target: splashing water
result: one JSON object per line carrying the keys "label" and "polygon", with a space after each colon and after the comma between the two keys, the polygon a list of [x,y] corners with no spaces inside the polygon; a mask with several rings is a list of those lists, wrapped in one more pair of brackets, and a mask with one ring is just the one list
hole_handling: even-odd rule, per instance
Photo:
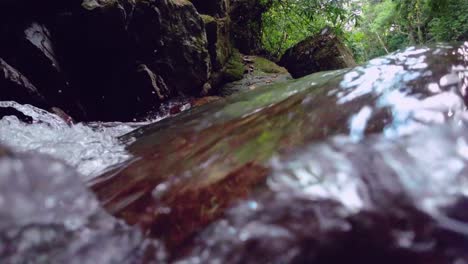
{"label": "splashing water", "polygon": [[25,115],[30,116],[33,120],[32,124],[27,124],[21,121],[16,116],[7,116],[0,120],[0,143],[19,151],[35,151],[47,154],[63,160],[70,165],[76,168],[83,175],[84,180],[88,180],[96,176],[104,170],[109,167],[129,159],[131,156],[125,149],[125,145],[117,139],[118,137],[148,123],[158,121],[168,116],[168,114],[156,117],[144,122],[139,122],[123,123],[119,122],[105,123],[98,122],[85,124],[81,123],[70,125],[67,122],[56,115],[30,105],[23,105],[10,101],[0,102],[0,107],[8,107],[16,109]]}
{"label": "splashing water", "polygon": [[101,263],[130,263],[142,263],[143,259],[153,259],[158,263],[164,263],[164,248],[158,241],[145,238],[140,230],[136,227],[130,227],[106,213],[99,205],[99,201],[95,197],[83,184],[74,169],[50,157],[35,153],[9,153],[0,157],[0,263]]}

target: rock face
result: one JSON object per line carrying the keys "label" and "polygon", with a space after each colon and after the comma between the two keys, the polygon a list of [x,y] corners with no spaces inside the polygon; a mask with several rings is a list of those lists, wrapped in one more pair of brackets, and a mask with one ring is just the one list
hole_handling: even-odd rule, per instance
{"label": "rock face", "polygon": [[[121,138],[124,142],[132,142],[127,149],[136,157],[88,183],[109,211],[131,224],[139,225],[153,235],[165,240],[175,253],[182,247],[198,246],[192,256],[224,263],[304,262],[319,263],[343,263],[339,252],[372,263],[424,263],[428,259],[451,259],[445,252],[455,252],[454,256],[462,258],[465,251],[459,250],[468,240],[467,236],[455,230],[449,231],[451,236],[462,235],[462,242],[448,239],[433,228],[448,209],[461,208],[455,201],[467,191],[466,172],[468,165],[464,143],[453,145],[458,140],[466,142],[466,128],[456,129],[458,121],[467,123],[463,87],[468,81],[466,64],[467,44],[452,47],[412,48],[375,60],[354,69],[312,74],[304,78],[262,87],[202,106],[194,110],[137,130]],[[193,244],[191,238],[214,221],[218,221]],[[423,245],[449,245],[429,248],[421,253],[419,241],[437,241]],[[426,128],[446,123],[446,130],[423,132]],[[241,201],[241,208],[226,216],[227,209]],[[447,166],[447,160],[453,161],[454,166]]]}
{"label": "rock face", "polygon": [[[199,96],[211,93],[225,83],[242,78],[243,71],[235,68],[236,78],[231,78],[231,70],[240,64],[233,55],[233,47],[237,46],[245,53],[258,53],[261,46],[261,15],[265,8],[258,0],[212,0],[208,1],[194,0],[78,0],[68,1],[48,0],[40,3],[28,0],[2,1],[0,5],[0,58],[28,81],[28,85],[19,90],[31,90],[30,86],[35,87],[36,93],[45,99],[47,108],[58,107],[79,121],[100,120],[132,120],[158,108],[163,101],[179,96]],[[22,96],[20,101],[42,107],[35,98]],[[7,95],[0,95],[0,100],[6,100]]]}
{"label": "rock face", "polygon": [[209,78],[210,64],[203,22],[190,2],[181,0],[149,1],[97,1],[84,1],[78,11],[70,14],[62,13],[57,15],[54,31],[59,46],[63,47],[60,51],[73,83],[83,91],[82,102],[95,113],[99,111],[101,120],[107,120],[117,115],[125,119],[130,119],[132,114],[148,111],[163,100],[178,94],[199,94],[204,84]]}
{"label": "rock face", "polygon": [[356,66],[352,53],[330,29],[325,28],[321,33],[315,36],[312,36],[304,40],[287,50],[280,60],[279,64],[287,69],[295,79],[310,74],[321,71],[334,70]]}
{"label": "rock face", "polygon": [[248,54],[258,54],[262,52],[262,15],[268,7],[259,0],[230,0],[230,9],[229,13],[232,21],[231,28],[232,39],[235,46],[241,53]]}
{"label": "rock face", "polygon": [[208,49],[210,56],[213,71],[210,78],[209,83],[205,90],[206,93],[214,90],[211,88],[216,88],[228,81],[225,77],[227,72],[229,71],[229,63],[232,59],[234,54],[231,38],[231,19],[228,12],[229,4],[228,0],[220,0],[200,1],[196,0],[192,1],[198,12],[202,14],[202,18],[204,22],[208,43]]}
{"label": "rock face", "polygon": [[[0,34],[4,40],[0,45],[0,58],[23,74],[51,106],[57,106],[81,120],[128,120],[155,108],[164,100],[176,95],[201,95],[210,76],[211,64],[203,21],[191,3],[184,0],[147,1],[113,0],[100,1],[86,0],[81,2],[71,2],[64,4],[54,1],[46,1],[41,8],[15,16],[24,6],[36,6],[28,1],[10,2],[2,2],[3,12],[7,10],[12,13],[1,17]],[[35,103],[31,98],[28,103]]]}
{"label": "rock face", "polygon": [[14,68],[8,64],[2,59],[0,57],[0,88],[1,86],[0,100],[9,101],[16,101],[20,103],[31,103],[39,106],[40,107],[46,107],[46,103],[44,98],[39,92],[35,86],[23,75]]}
{"label": "rock face", "polygon": [[232,47],[230,42],[229,21],[229,17],[220,18],[216,18],[205,15],[202,15],[205,25],[208,42],[208,49],[210,54],[211,62],[214,71],[218,72],[222,71],[226,63],[232,54]]}
{"label": "rock face", "polygon": [[[72,90],[61,68],[61,64],[58,60],[55,48],[49,29],[43,24],[26,19],[21,22],[14,23],[10,19],[10,23],[4,23],[0,29],[0,34],[5,38],[0,44],[0,56],[14,67],[22,74],[37,88],[37,92],[46,99],[48,105],[60,107],[67,112],[80,119],[84,117],[84,115],[79,104],[78,94]],[[39,105],[31,98],[23,97],[19,102],[26,102],[41,107],[45,105]]]}

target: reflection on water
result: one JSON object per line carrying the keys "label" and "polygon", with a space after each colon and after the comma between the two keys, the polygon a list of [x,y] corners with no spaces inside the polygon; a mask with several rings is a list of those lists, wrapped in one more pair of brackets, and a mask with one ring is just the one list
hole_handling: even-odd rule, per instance
{"label": "reflection on water", "polygon": [[273,261],[284,263],[344,263],[349,261],[363,263],[465,263],[456,261],[468,260],[468,217],[466,213],[468,202],[468,129],[467,124],[450,124],[446,126],[424,130],[413,135],[390,141],[383,136],[371,136],[357,144],[346,137],[336,137],[324,142],[308,146],[287,157],[279,156],[271,160],[272,172],[268,179],[269,191],[264,191],[229,210],[225,217],[211,225],[195,239],[194,249],[190,255],[182,259],[178,263],[265,263]]}
{"label": "reflection on water", "polygon": [[[467,43],[456,49],[451,46],[439,46],[436,51],[426,48],[418,48],[410,47],[403,51],[392,54],[385,57],[372,60],[366,65],[360,66],[345,74],[339,86],[345,91],[340,91],[338,103],[343,104],[363,96],[371,94],[379,97],[374,106],[366,106],[352,118],[350,125],[351,138],[359,139],[366,128],[363,116],[366,122],[378,109],[387,108],[392,112],[393,123],[386,127],[384,132],[388,137],[411,133],[420,127],[415,121],[423,123],[442,123],[448,118],[453,118],[454,114],[460,113],[465,110],[464,99],[468,73],[465,57],[466,57]],[[445,63],[457,57],[459,63]],[[444,56],[441,60],[432,55]]]}
{"label": "reflection on water", "polygon": [[[427,165],[418,163],[430,149],[422,149],[415,157],[398,149],[408,143],[404,137],[433,126],[449,123],[455,126],[465,118],[465,99],[461,90],[466,80],[466,60],[457,47],[444,46],[435,48],[413,48],[378,59],[354,69],[314,74],[301,79],[264,87],[228,98],[139,129],[122,138],[135,140],[127,148],[136,158],[90,182],[91,187],[108,210],[132,224],[140,225],[154,235],[164,239],[174,249],[186,244],[190,237],[209,223],[223,216],[226,209],[235,202],[273,188],[278,170],[274,161],[290,169],[293,181],[285,176],[275,182],[286,187],[289,180],[307,190],[304,195],[314,194],[319,199],[332,199],[352,215],[370,208],[393,206],[394,193],[406,194],[406,179],[410,179],[412,165],[436,171],[435,166],[453,166],[446,168],[455,170],[460,163],[442,155],[453,155],[447,151],[436,157],[428,156]],[[310,145],[316,155],[303,155],[305,161],[288,159],[297,150]],[[424,140],[430,136],[444,138],[445,135],[426,133],[417,138],[421,147],[428,145]],[[415,211],[424,210],[424,214],[431,212],[425,203],[416,205]],[[415,182],[422,184],[428,171],[414,170],[422,175]],[[386,152],[377,148],[388,144],[389,155],[397,161],[384,157]],[[334,136],[339,136],[329,143],[317,147],[316,142],[326,140]],[[373,134],[382,134],[375,143],[366,139]],[[458,82],[450,81],[447,76],[453,74],[459,76]],[[370,166],[369,172],[364,178],[358,174]],[[422,194],[416,192],[408,200],[414,199]],[[464,51],[468,46],[464,44],[460,48]],[[441,144],[449,143],[433,139]],[[435,203],[437,209],[443,203]],[[438,197],[449,195],[442,192]],[[329,176],[330,170],[337,173]],[[397,170],[400,165],[405,169]]]}

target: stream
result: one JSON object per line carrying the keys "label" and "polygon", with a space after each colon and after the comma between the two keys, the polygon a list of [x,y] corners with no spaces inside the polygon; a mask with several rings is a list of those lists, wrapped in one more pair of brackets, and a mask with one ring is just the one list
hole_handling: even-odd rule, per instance
{"label": "stream", "polygon": [[468,263],[468,114],[466,110],[468,82],[468,43],[408,48],[351,69],[317,73],[295,80],[285,81],[239,93],[199,107],[182,106],[181,113],[173,115],[164,112],[143,122],[121,123],[68,123],[56,115],[34,107],[13,102],[0,102],[0,106],[13,108],[32,118],[32,123],[26,123],[13,116],[7,116],[0,120],[0,153],[0,258],[9,263],[192,263]]}

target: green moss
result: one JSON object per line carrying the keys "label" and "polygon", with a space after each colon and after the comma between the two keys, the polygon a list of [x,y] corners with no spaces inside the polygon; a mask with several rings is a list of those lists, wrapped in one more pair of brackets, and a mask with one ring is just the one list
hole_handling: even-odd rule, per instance
{"label": "green moss", "polygon": [[234,50],[226,65],[226,68],[224,72],[224,78],[226,82],[231,82],[239,80],[243,78],[244,71],[245,69],[244,65],[242,61],[242,57],[238,50]]}
{"label": "green moss", "polygon": [[257,57],[254,57],[254,62],[255,70],[264,72],[265,73],[287,73],[287,70],[284,68],[279,66],[275,63],[264,58],[255,56]]}
{"label": "green moss", "polygon": [[211,24],[209,23],[214,23],[216,22],[214,17],[207,15],[201,14],[200,16],[205,24],[206,25]]}

